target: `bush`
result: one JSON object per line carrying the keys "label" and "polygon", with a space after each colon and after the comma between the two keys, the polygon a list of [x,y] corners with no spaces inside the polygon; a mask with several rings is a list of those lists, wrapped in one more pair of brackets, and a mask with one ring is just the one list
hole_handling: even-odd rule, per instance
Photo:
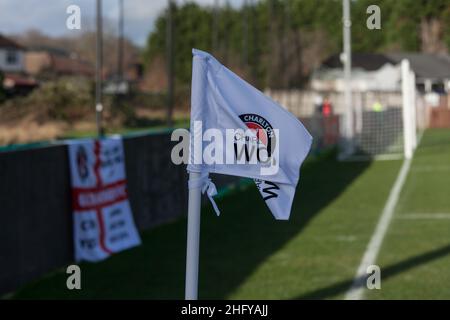
{"label": "bush", "polygon": [[93,112],[94,102],[90,87],[90,81],[86,81],[85,79],[63,78],[58,81],[45,83],[42,87],[32,93],[27,99],[29,104],[31,104],[42,107],[47,107],[48,116],[52,119],[58,120],[71,121],[85,118],[88,114]]}

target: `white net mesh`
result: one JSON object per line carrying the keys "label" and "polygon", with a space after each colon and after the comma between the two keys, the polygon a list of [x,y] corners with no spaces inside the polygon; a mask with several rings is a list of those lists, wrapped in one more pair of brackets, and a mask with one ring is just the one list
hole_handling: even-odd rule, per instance
{"label": "white net mesh", "polygon": [[[427,125],[428,119],[423,97],[416,91],[415,78],[407,63],[407,69],[400,79],[402,79],[397,91],[366,91],[360,90],[352,93],[353,123],[353,132],[350,139],[344,138],[344,128],[346,113],[343,91],[281,90],[267,90],[266,93],[301,120],[313,136],[313,152],[322,150],[331,146],[338,145],[339,149],[338,155],[342,159],[397,159],[406,156],[408,146],[414,149],[416,144],[416,138]],[[325,115],[316,100],[318,96],[330,102],[332,107],[330,114]],[[398,67],[398,72],[402,71]],[[405,143],[409,144],[405,148]]]}
{"label": "white net mesh", "polygon": [[386,155],[396,155],[401,156],[403,153],[403,130],[402,99],[401,94],[389,92],[370,92],[366,93],[358,93],[354,95],[354,139],[351,141],[341,140],[340,150],[347,150],[343,144],[349,143],[353,143],[353,151],[350,157],[360,157],[365,156],[370,157],[374,157]]}
{"label": "white net mesh", "polygon": [[397,154],[401,155],[403,152],[403,133],[402,110],[398,107],[389,107],[381,111],[364,111],[362,114],[362,122],[360,131],[355,133],[355,155],[365,155],[374,156],[388,154]]}

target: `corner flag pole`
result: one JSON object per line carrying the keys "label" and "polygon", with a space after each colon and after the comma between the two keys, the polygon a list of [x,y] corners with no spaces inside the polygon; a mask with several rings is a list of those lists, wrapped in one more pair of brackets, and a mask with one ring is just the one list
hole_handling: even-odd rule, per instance
{"label": "corner flag pole", "polygon": [[[188,206],[188,222],[187,239],[186,262],[186,272],[185,295],[185,300],[197,300],[198,294],[198,276],[199,254],[200,225],[201,207],[201,186],[189,187]],[[200,179],[201,174],[196,172],[189,172],[189,180],[194,181]]]}

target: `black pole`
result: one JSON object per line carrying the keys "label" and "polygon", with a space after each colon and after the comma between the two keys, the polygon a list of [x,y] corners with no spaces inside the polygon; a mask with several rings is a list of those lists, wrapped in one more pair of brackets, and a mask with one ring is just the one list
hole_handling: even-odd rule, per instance
{"label": "black pole", "polygon": [[260,54],[260,45],[259,41],[260,37],[259,31],[257,23],[258,19],[257,16],[258,12],[255,4],[253,0],[250,0],[250,26],[252,31],[250,33],[252,36],[252,52],[251,57],[249,61],[251,68],[251,75],[254,82],[257,87],[261,87],[262,83],[259,74],[260,66],[259,62]]}
{"label": "black pole", "polygon": [[287,44],[289,40],[290,34],[290,23],[291,25],[290,16],[290,0],[286,0],[281,4],[284,5],[282,15],[283,13],[283,19],[279,37],[278,38],[279,49],[280,55],[280,70],[282,74],[284,74],[282,86],[286,89],[290,89],[290,82],[289,76],[287,72],[289,60],[287,56],[287,51],[283,50],[283,46]]}
{"label": "black pole", "polygon": [[229,0],[225,0],[225,6],[224,4],[222,23],[223,23],[223,27],[225,31],[223,34],[223,43],[222,47],[223,47],[222,59],[224,64],[227,65],[228,63],[228,49],[230,41],[229,33],[228,30],[230,30],[232,21],[231,22],[230,17],[232,14],[232,9],[231,9]]}
{"label": "black pole", "polygon": [[244,0],[243,11],[243,22],[242,20],[243,26],[243,46],[242,55],[243,53],[242,60],[243,66],[248,69],[249,59],[249,22],[248,24],[249,16],[249,5],[248,0]]}
{"label": "black pole", "polygon": [[172,0],[168,0],[167,20],[166,31],[166,41],[167,73],[168,80],[167,95],[167,125],[171,128],[173,124],[172,117],[173,113],[174,97],[174,69],[173,46],[173,11],[173,4]]}
{"label": "black pole", "polygon": [[268,18],[269,28],[269,32],[268,36],[269,44],[269,59],[270,59],[268,71],[268,85],[272,90],[277,82],[275,78],[276,74],[276,58],[277,60],[276,53],[276,40],[277,42],[275,31],[276,33],[275,24],[275,16],[276,18],[275,9],[275,5],[274,0],[268,0],[268,6],[269,14],[268,12],[269,20]]}
{"label": "black pole", "polygon": [[119,83],[120,82],[122,82],[123,78],[123,69],[124,47],[124,13],[123,0],[119,0],[119,24],[118,55],[118,71],[117,69]]}
{"label": "black pole", "polygon": [[97,14],[96,21],[97,25],[96,36],[96,120],[97,134],[99,138],[103,135],[102,120],[102,113],[103,109],[102,102],[102,65],[103,63],[102,58],[103,54],[102,41],[102,0],[97,0]]}
{"label": "black pole", "polygon": [[217,54],[218,50],[218,38],[219,30],[218,32],[219,26],[219,16],[218,12],[219,8],[218,7],[219,5],[218,0],[214,0],[213,11],[212,31],[212,50],[213,54]]}
{"label": "black pole", "polygon": [[[226,31],[230,30],[231,26],[231,24],[230,17],[232,13],[232,9],[228,0],[225,0],[225,4],[224,5],[225,7],[223,11],[224,12],[222,20],[224,21],[224,28]],[[223,50],[222,57],[224,64],[228,64],[229,51],[228,53],[230,39],[229,36],[229,32],[225,32],[223,36]]]}

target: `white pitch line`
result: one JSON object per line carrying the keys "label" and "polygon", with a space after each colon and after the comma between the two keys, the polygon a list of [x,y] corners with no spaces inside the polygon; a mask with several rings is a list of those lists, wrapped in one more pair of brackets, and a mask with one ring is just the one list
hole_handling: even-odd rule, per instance
{"label": "white pitch line", "polygon": [[350,300],[359,300],[363,298],[364,293],[364,289],[366,285],[367,268],[371,265],[375,264],[377,256],[385,235],[393,216],[395,208],[399,198],[400,193],[404,184],[411,165],[411,159],[405,159],[403,163],[400,171],[392,188],[375,230],[365,252],[357,271],[352,284],[346,294],[345,299]]}
{"label": "white pitch line", "polygon": [[450,213],[412,213],[410,214],[405,214],[399,215],[396,217],[397,219],[414,220],[425,220],[429,219],[431,220],[435,219],[440,220],[450,219]]}

